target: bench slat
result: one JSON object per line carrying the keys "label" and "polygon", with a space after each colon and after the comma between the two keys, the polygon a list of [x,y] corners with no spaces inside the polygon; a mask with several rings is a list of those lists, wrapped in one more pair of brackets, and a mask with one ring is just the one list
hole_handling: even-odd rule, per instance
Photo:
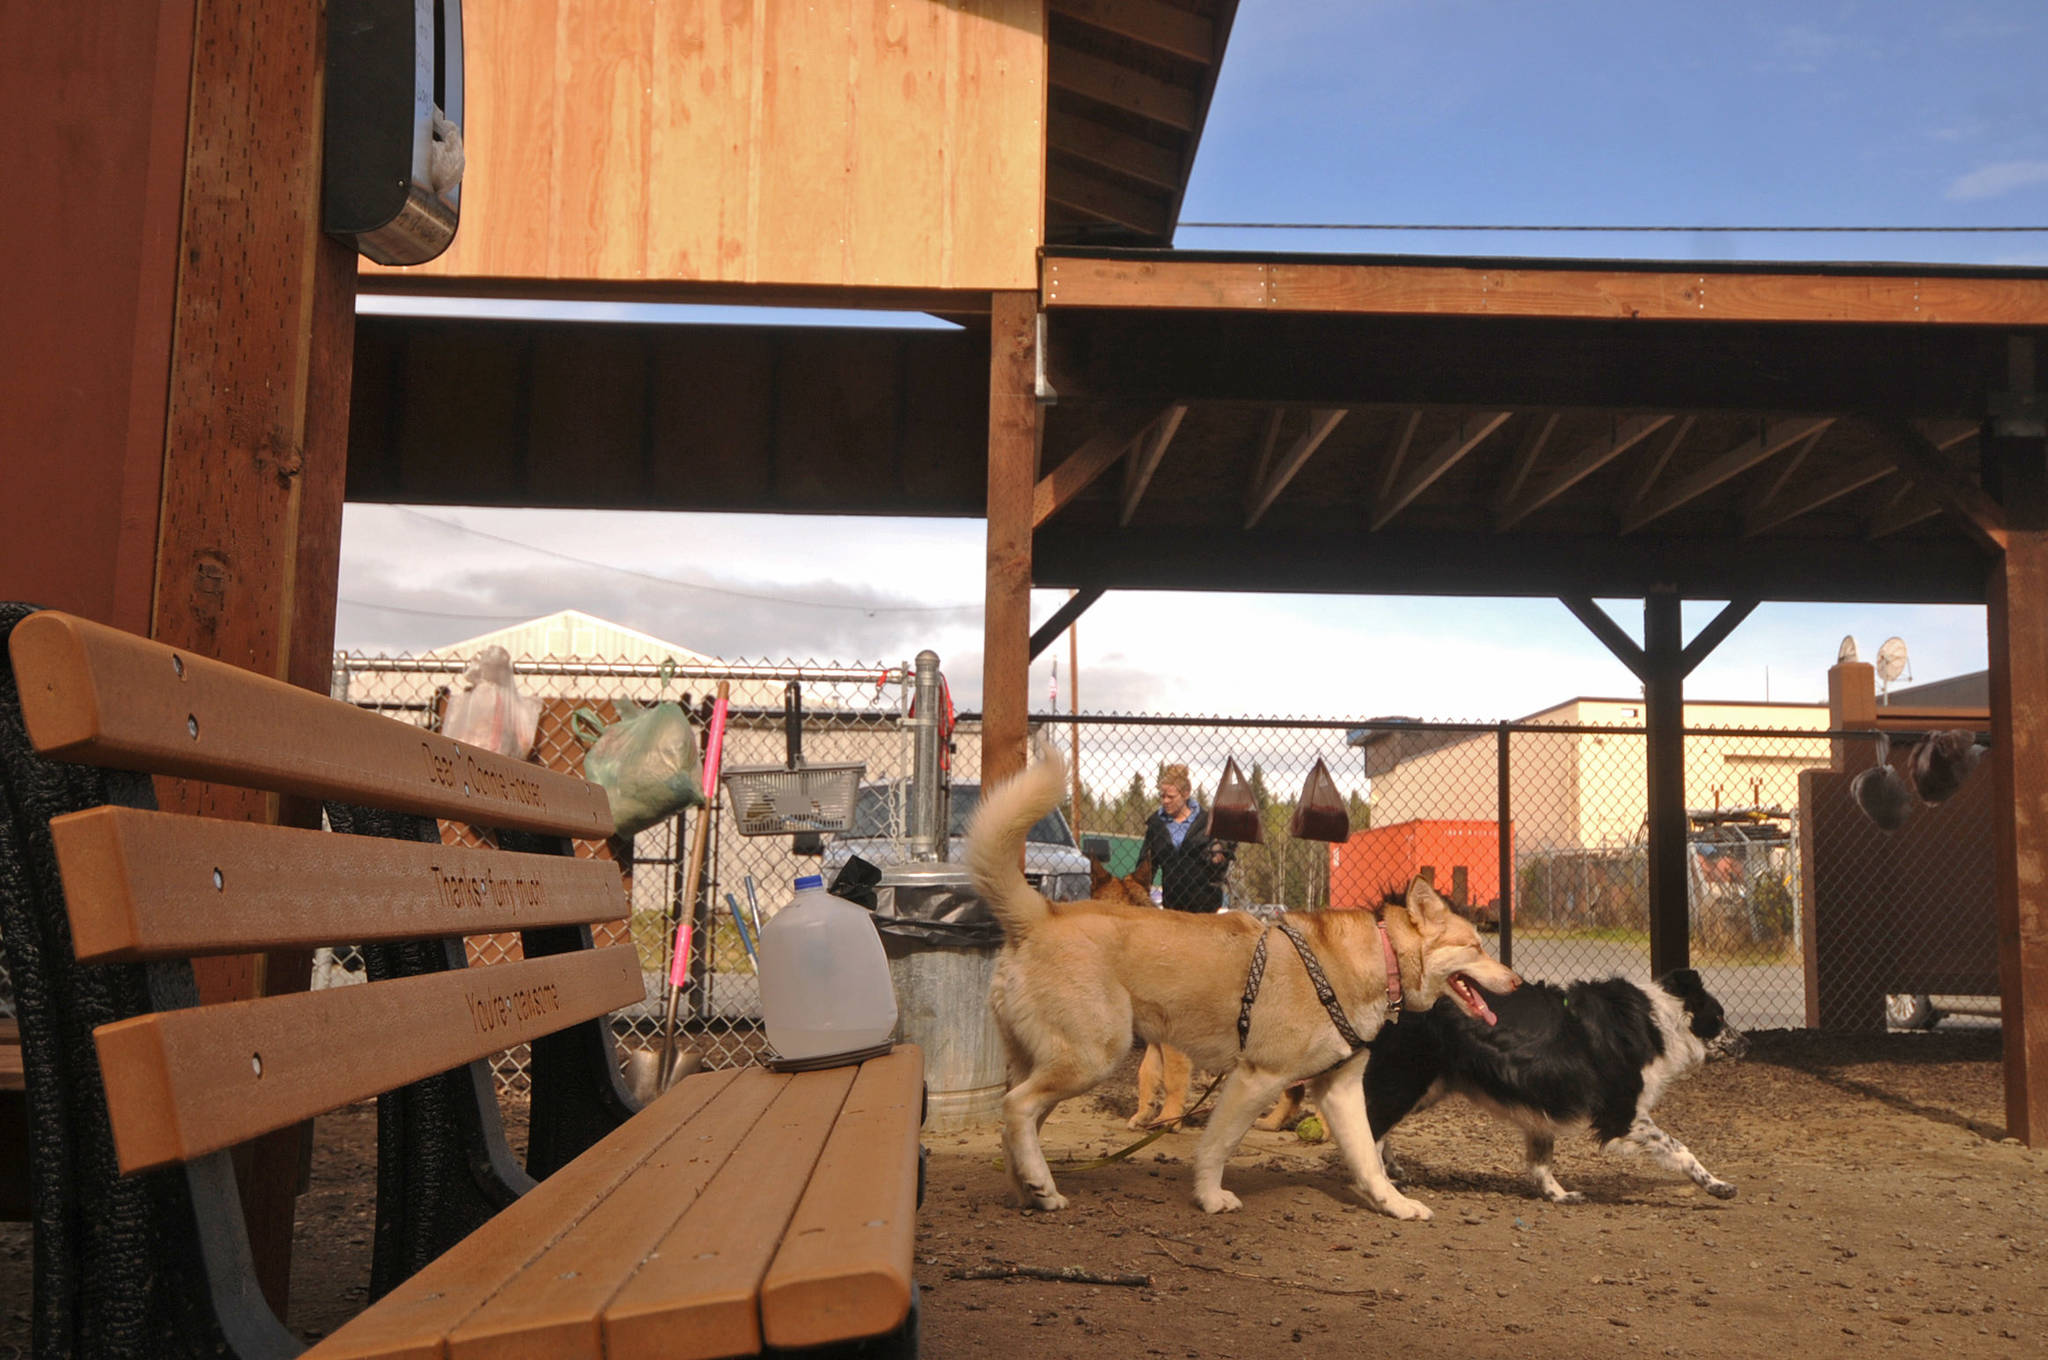
{"label": "bench slat", "polygon": [[25,1090],[25,1073],[23,1055],[20,1040],[18,1022],[10,1020],[0,1020],[0,1091],[13,1090]]}
{"label": "bench slat", "polygon": [[[737,1215],[736,1229],[772,1243],[781,1224],[771,1211],[764,1213],[758,1185],[767,1166],[798,1177],[808,1161],[761,1161],[764,1134],[785,1124],[811,1125],[821,1138],[845,1092],[845,1081],[795,1085],[789,1079],[754,1068],[741,1074],[720,1100],[643,1163],[615,1192],[449,1336],[449,1360],[598,1360],[607,1355],[601,1322],[606,1305],[719,1176],[732,1171],[756,1183],[756,1193]],[[693,1233],[683,1248],[690,1265],[689,1288],[701,1292],[711,1244]],[[711,1354],[751,1354],[758,1345],[758,1329],[753,1325],[754,1293],[751,1283],[737,1301],[757,1341]]]}
{"label": "bench slat", "polygon": [[83,962],[123,961],[446,936],[620,920],[628,913],[617,865],[603,861],[426,844],[103,806],[52,819],[51,830],[63,880],[76,957]]}
{"label": "bench slat", "polygon": [[306,1353],[302,1360],[443,1360],[445,1336],[607,1197],[639,1166],[680,1132],[738,1076],[736,1069],[697,1073],[681,1081],[636,1116],[474,1231],[464,1242],[399,1285],[369,1311],[353,1319]]}
{"label": "bench slat", "polygon": [[35,749],[50,758],[351,802],[477,824],[588,838],[609,837],[614,826],[603,790],[581,779],[476,748],[291,685],[56,611],[42,611],[17,624],[9,641],[27,729]]}
{"label": "bench slat", "polygon": [[856,1071],[851,1067],[773,1078],[790,1084],[785,1094],[754,1127],[739,1155],[731,1159],[663,1238],[605,1310],[606,1360],[705,1360],[756,1353],[761,1346],[759,1287]]}
{"label": "bench slat", "polygon": [[470,969],[142,1015],[94,1030],[121,1171],[128,1173],[189,1160],[349,1103],[427,1077],[645,998],[635,948],[625,945]]}
{"label": "bench slat", "polygon": [[923,1061],[915,1049],[901,1049],[863,1064],[763,1283],[761,1293],[762,1331],[769,1347],[795,1348],[892,1331],[908,1316],[911,1300],[917,1185],[917,1140],[922,1104]]}

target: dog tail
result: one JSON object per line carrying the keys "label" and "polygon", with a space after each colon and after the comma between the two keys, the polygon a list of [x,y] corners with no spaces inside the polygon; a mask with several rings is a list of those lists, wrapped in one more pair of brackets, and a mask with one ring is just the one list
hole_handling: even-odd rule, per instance
{"label": "dog tail", "polygon": [[1009,938],[1019,938],[1049,914],[1046,900],[1027,883],[1021,866],[1028,828],[1060,801],[1065,785],[1065,763],[1058,750],[1048,742],[1040,744],[1037,760],[1024,771],[984,794],[965,834],[965,857],[976,891],[988,905]]}

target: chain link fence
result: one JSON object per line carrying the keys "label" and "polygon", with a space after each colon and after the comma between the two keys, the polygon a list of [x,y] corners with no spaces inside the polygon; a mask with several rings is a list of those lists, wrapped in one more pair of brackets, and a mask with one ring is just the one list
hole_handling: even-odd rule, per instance
{"label": "chain link fence", "polygon": [[[748,1063],[761,1052],[759,992],[745,938],[789,897],[794,877],[822,869],[821,847],[800,845],[792,836],[742,836],[721,789],[712,789],[700,892],[692,903],[683,902],[699,813],[687,811],[629,839],[577,844],[577,853],[618,861],[631,905],[628,920],[595,930],[599,943],[631,942],[640,955],[646,998],[613,1017],[628,1070],[649,1063],[662,1038],[670,954],[681,915],[693,919],[688,984],[678,1003],[678,1041],[713,1067]],[[542,700],[533,759],[551,768],[580,775],[590,729],[574,719],[585,708],[606,724],[619,718],[623,705],[675,700],[703,727],[720,684],[727,690],[728,718],[723,749],[723,770],[786,765],[792,748],[788,717],[793,699],[799,715],[795,745],[805,763],[859,762],[871,784],[904,780],[911,771],[909,667],[832,664],[570,659],[519,657],[512,666],[520,694]],[[466,658],[340,654],[334,664],[333,696],[420,726],[436,728],[452,687],[460,684]],[[471,962],[490,963],[520,955],[517,934],[468,939]],[[493,1060],[501,1085],[516,1092],[525,1086],[525,1053],[516,1049]],[[344,981],[353,968],[352,950],[342,949],[316,969],[316,984]],[[472,828],[443,825],[444,839],[475,841]],[[977,766],[955,762],[955,778],[970,777]],[[747,912],[745,929],[735,923],[735,912]],[[978,754],[978,739],[962,744]]]}
{"label": "chain link fence", "polygon": [[[1646,740],[1641,725],[1556,722],[1457,724],[1045,715],[1038,720],[1078,754],[1083,786],[1077,820],[1084,836],[1107,839],[1115,870],[1130,866],[1164,766],[1188,765],[1200,804],[1208,805],[1228,759],[1247,774],[1261,812],[1264,842],[1239,846],[1224,883],[1227,906],[1245,909],[1372,906],[1420,874],[1495,935],[1498,953],[1529,978],[1554,981],[1614,975],[1649,981]],[[1687,732],[1688,869],[1692,959],[1739,1024],[1754,1028],[1805,1024],[1802,958],[1799,771],[1828,765],[1832,745],[1825,730],[1694,729]],[[1295,839],[1287,833],[1306,778],[1321,759],[1349,803],[1351,836],[1341,845]]]}
{"label": "chain link fence", "polygon": [[[1077,756],[1078,790],[1045,834],[1065,844],[1032,847],[1040,883],[1053,897],[1086,895],[1084,846],[1128,873],[1165,765],[1186,764],[1205,807],[1229,759],[1248,776],[1264,827],[1263,843],[1239,845],[1222,883],[1227,908],[1257,910],[1367,907],[1420,873],[1493,933],[1498,953],[1528,978],[1555,981],[1618,975],[1649,981],[1646,738],[1634,706],[1581,700],[1532,721],[1490,724],[1041,713],[1031,723]],[[1883,833],[1855,806],[1855,776],[1873,764],[1871,733],[1827,731],[1825,709],[1776,706],[1777,727],[1703,726],[1686,730],[1687,871],[1691,958],[1739,1026],[1856,1029],[1921,1023],[1998,990],[1991,779],[1984,768],[1941,805],[1920,804],[1904,829]],[[802,709],[799,744],[808,763],[861,762],[865,791],[854,833],[805,846],[790,836],[743,837],[721,794],[710,810],[702,890],[686,904],[687,861],[699,814],[684,814],[631,839],[577,849],[617,860],[629,888],[630,918],[598,932],[640,951],[647,999],[615,1018],[628,1061],[659,1043],[670,946],[680,914],[693,918],[690,980],[679,1005],[680,1040],[713,1067],[748,1062],[763,1049],[755,973],[733,916],[772,916],[801,872],[834,873],[850,852],[881,862],[904,849],[904,787],[914,770],[909,666],[516,658],[520,692],[543,700],[535,760],[580,774],[584,750],[570,717],[580,707],[613,719],[620,701],[676,700],[701,717],[720,681],[729,689],[725,767],[783,765],[788,755],[786,704],[793,685]],[[410,724],[434,728],[466,657],[336,656],[333,694]],[[1306,776],[1320,759],[1346,799],[1349,836],[1342,845],[1294,838],[1287,830]],[[979,714],[963,713],[951,731],[952,828],[956,833],[976,801],[980,763]],[[517,954],[516,935],[470,939],[471,959],[484,963]],[[350,949],[320,958],[316,984],[349,980]],[[524,1053],[513,1051],[495,1063],[508,1090],[524,1087]],[[1893,731],[1893,763],[1903,768],[1920,733]],[[0,1014],[13,1009],[0,971]]]}

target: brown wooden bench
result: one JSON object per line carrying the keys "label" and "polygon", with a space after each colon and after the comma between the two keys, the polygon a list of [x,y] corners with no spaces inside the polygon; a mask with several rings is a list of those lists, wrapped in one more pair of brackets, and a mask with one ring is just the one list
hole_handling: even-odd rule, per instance
{"label": "brown wooden bench", "polygon": [[[0,686],[0,739],[14,837],[0,872],[0,931],[18,992],[32,1137],[38,1354],[290,1356],[300,1351],[256,1290],[228,1148],[375,1094],[381,1111],[376,1303],[307,1353],[319,1357],[719,1357],[815,1346],[862,1354],[915,1354],[912,1250],[919,1183],[922,1058],[914,1046],[853,1066],[787,1076],[756,1069],[692,1075],[636,1114],[622,1092],[606,1014],[644,997],[633,947],[590,948],[589,925],[626,914],[614,866],[568,856],[566,839],[610,832],[604,792],[581,780],[503,758],[283,684],[70,616],[5,607],[19,714]],[[190,958],[346,943],[367,947],[369,984],[199,1005]],[[333,830],[317,831],[155,812],[149,773],[325,799]],[[506,1157],[484,1057],[519,1043],[534,1044],[532,1181]],[[521,930],[525,960],[465,968],[461,935]],[[503,851],[440,845],[435,817],[498,828]]]}

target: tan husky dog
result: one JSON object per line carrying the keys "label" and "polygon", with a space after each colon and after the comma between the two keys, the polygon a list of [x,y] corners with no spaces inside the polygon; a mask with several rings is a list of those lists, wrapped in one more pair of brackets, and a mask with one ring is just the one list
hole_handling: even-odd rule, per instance
{"label": "tan husky dog", "polygon": [[[1064,762],[1048,745],[1035,765],[985,795],[968,829],[964,854],[976,886],[1006,932],[990,990],[990,1004],[1006,1048],[1012,1086],[1005,1096],[1002,1137],[1009,1176],[1021,1206],[1050,1210],[1064,1207],[1040,1146],[1040,1128],[1055,1105],[1100,1083],[1128,1052],[1133,1038],[1176,1047],[1210,1071],[1230,1070],[1194,1157],[1193,1200],[1206,1212],[1236,1210],[1242,1201],[1221,1186],[1224,1164],[1256,1117],[1292,1082],[1306,1080],[1346,1159],[1353,1191],[1382,1213],[1407,1220],[1431,1217],[1427,1207],[1400,1194],[1385,1173],[1366,1119],[1360,1076],[1368,1050],[1353,1051],[1316,995],[1305,964],[1285,934],[1272,931],[1266,965],[1241,1053],[1237,1023],[1256,946],[1269,928],[1245,913],[1187,914],[1090,901],[1051,903],[1027,884],[1021,868],[1026,830],[1064,796]],[[1473,984],[1501,993],[1520,984],[1516,974],[1487,955],[1475,928],[1418,878],[1402,905],[1382,912],[1289,913],[1286,919],[1304,935],[1352,1028],[1366,1040],[1378,1031],[1388,1010],[1387,950],[1397,959],[1404,1008],[1420,1012],[1446,992],[1482,1021],[1491,1015]]]}

